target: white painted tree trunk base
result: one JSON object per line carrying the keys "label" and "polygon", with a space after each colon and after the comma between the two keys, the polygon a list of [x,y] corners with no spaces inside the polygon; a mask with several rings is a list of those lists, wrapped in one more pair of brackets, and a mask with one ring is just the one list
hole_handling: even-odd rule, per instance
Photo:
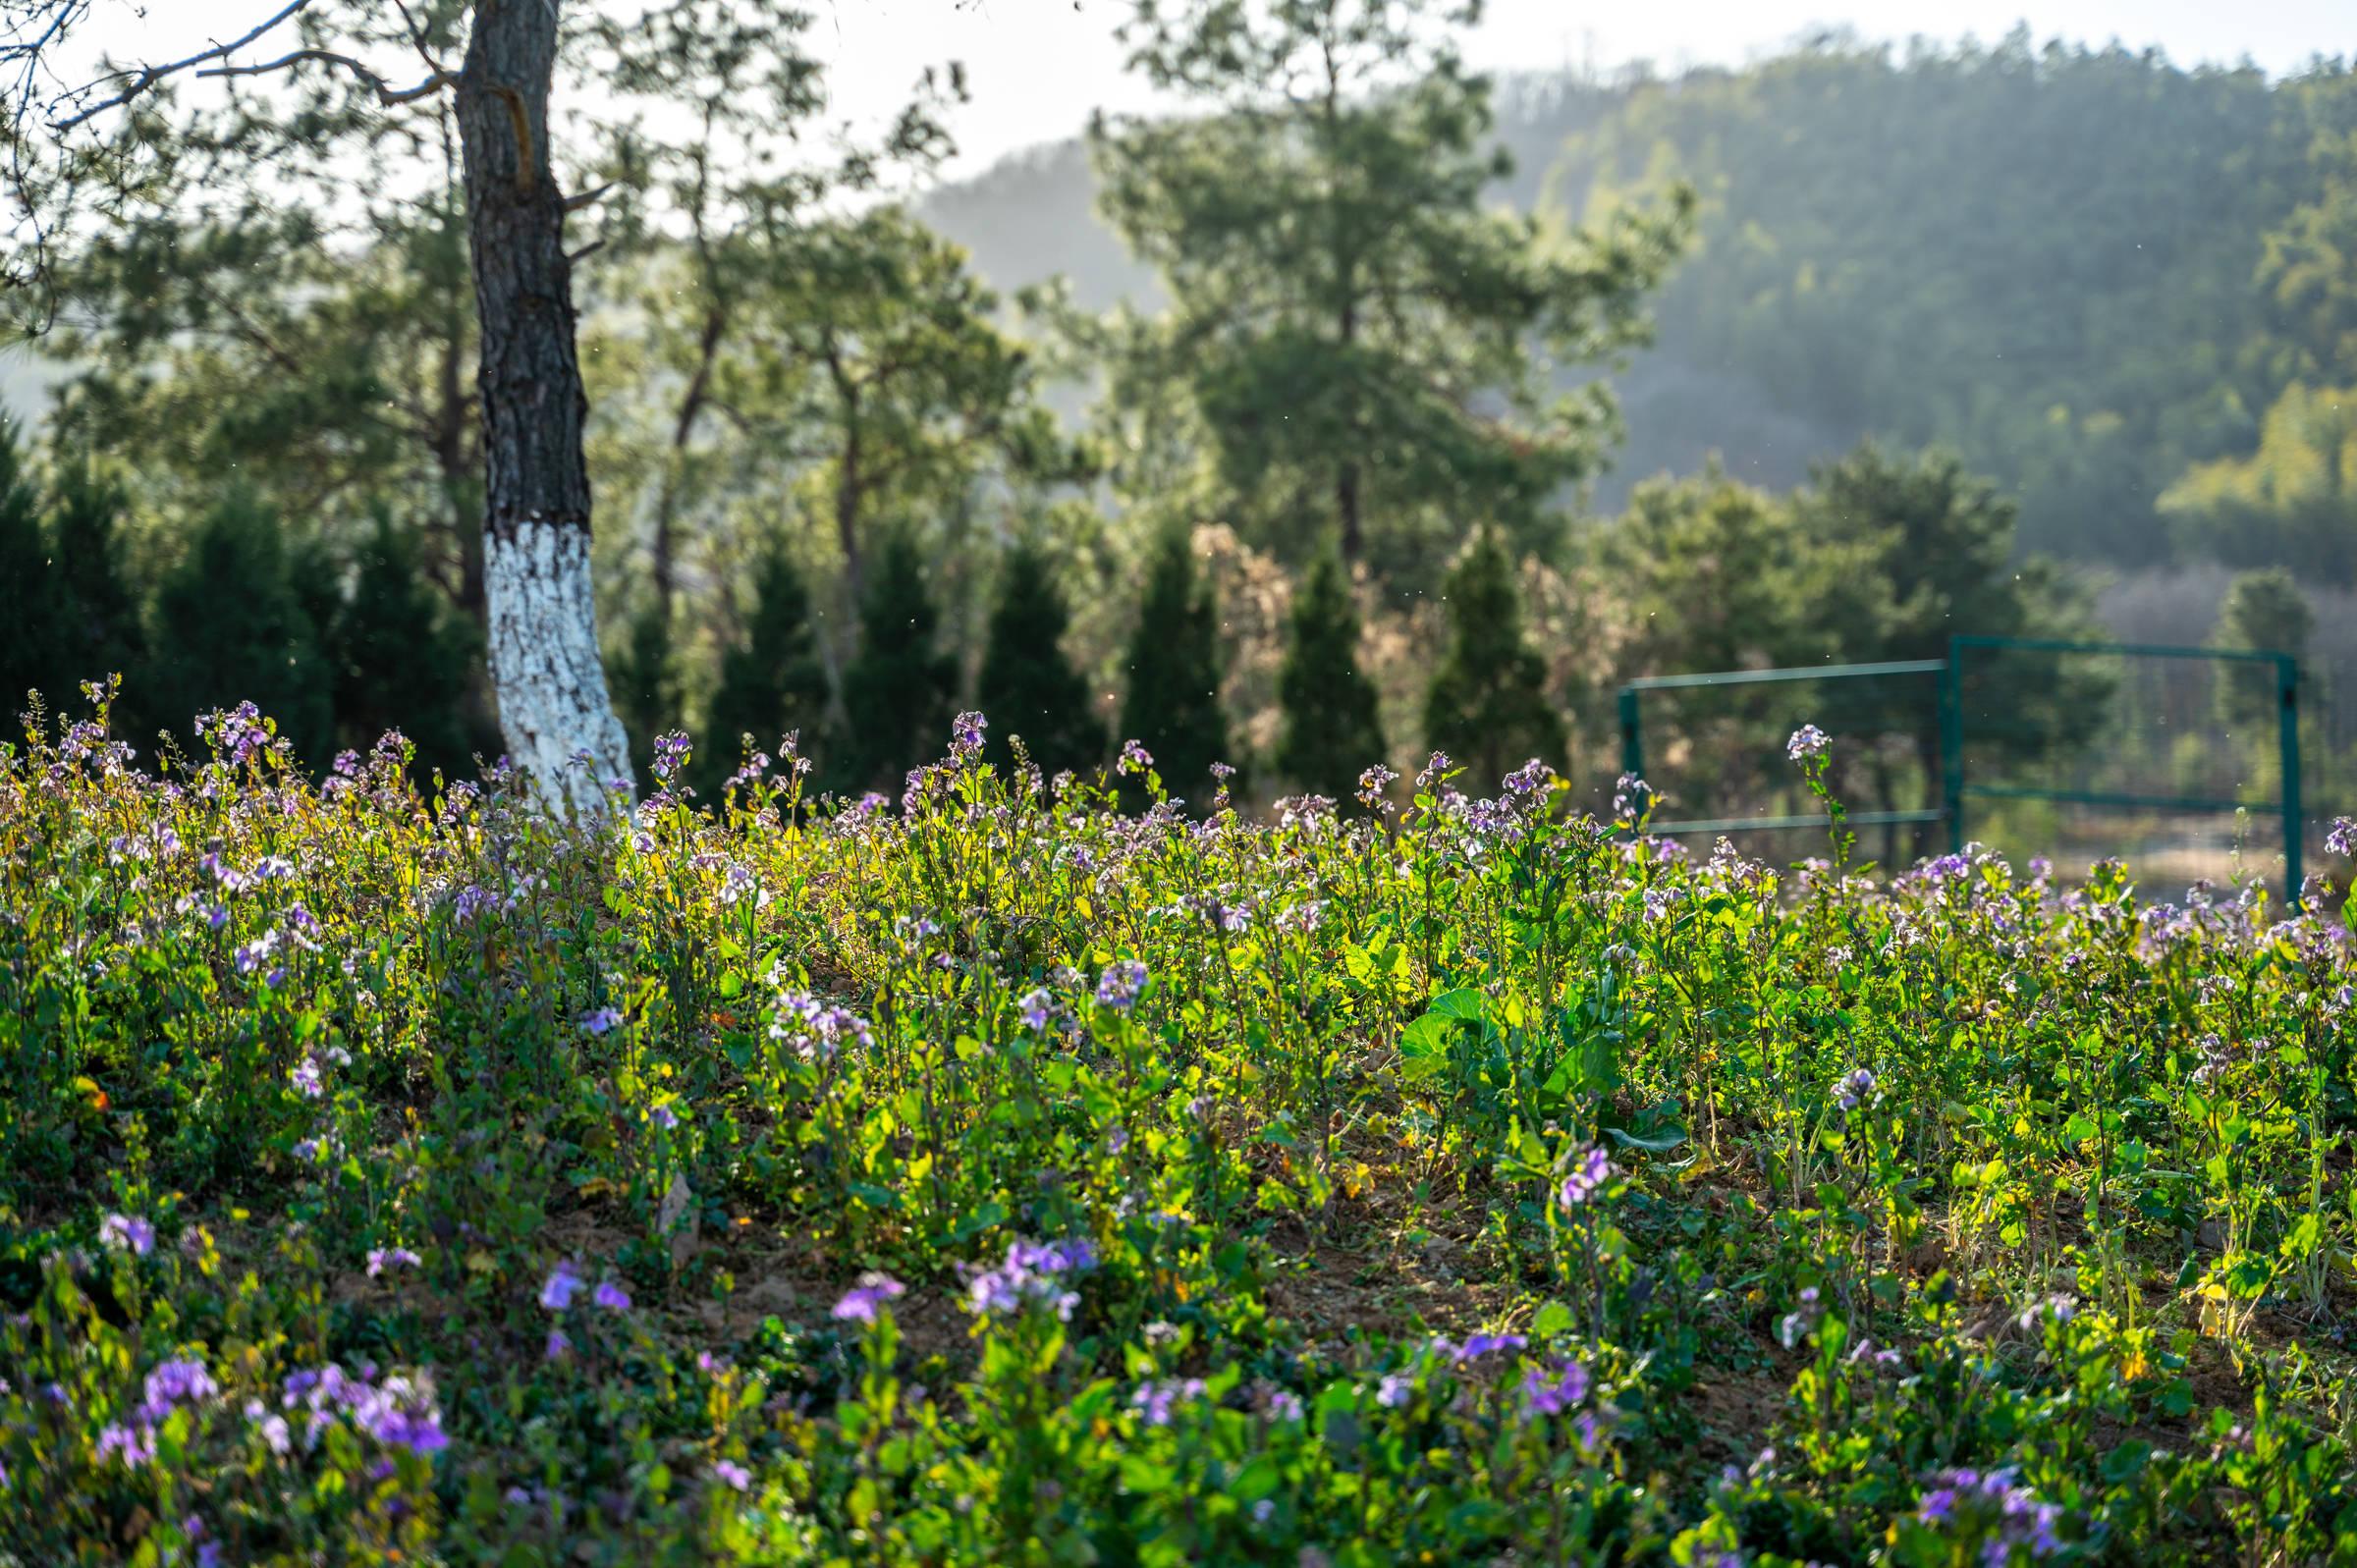
{"label": "white painted tree trunk base", "polygon": [[[627,736],[610,701],[595,625],[587,527],[529,515],[515,521],[511,538],[492,528],[485,531],[484,579],[490,665],[503,733],[512,763],[530,772],[536,791],[553,811],[569,805],[586,819],[602,818],[614,800],[627,807],[632,798]],[[621,780],[624,792],[610,797],[609,784]]]}

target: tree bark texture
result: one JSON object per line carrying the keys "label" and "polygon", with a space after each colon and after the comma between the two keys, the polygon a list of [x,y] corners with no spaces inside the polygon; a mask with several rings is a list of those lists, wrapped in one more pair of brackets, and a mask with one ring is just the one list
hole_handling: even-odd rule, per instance
{"label": "tree bark texture", "polygon": [[589,564],[591,505],[583,442],[587,404],[576,348],[576,318],[563,241],[564,204],[550,161],[547,109],[559,32],[556,0],[476,0],[468,46],[456,90],[472,272],[480,333],[479,406],[485,446],[484,586],[490,668],[510,759],[529,771],[548,804],[567,801],[589,815],[604,811],[609,783],[630,779],[627,737],[610,701],[597,634]]}

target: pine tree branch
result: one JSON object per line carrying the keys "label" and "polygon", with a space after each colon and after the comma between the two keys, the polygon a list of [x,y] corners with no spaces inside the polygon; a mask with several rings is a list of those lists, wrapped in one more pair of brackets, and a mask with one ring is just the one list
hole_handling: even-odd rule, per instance
{"label": "pine tree branch", "polygon": [[455,74],[439,69],[415,86],[397,90],[375,72],[355,58],[324,49],[306,48],[294,51],[276,60],[249,66],[226,66],[195,72],[198,78],[230,78],[262,75],[284,70],[306,60],[343,66],[357,75],[374,89],[381,105],[388,107],[419,100],[457,81]]}
{"label": "pine tree branch", "polygon": [[163,65],[140,68],[137,73],[123,72],[101,81],[119,81],[126,77],[134,78],[131,85],[113,97],[85,109],[63,121],[52,121],[51,130],[58,135],[68,132],[110,110],[129,104],[174,75],[227,56],[272,30],[307,7],[311,0],[291,0],[283,9],[231,43],[221,44],[182,60]]}

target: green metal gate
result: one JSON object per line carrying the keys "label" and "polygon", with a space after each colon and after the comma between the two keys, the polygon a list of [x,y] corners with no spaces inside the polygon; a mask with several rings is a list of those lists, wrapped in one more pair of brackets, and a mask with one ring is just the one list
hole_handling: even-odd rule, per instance
{"label": "green metal gate", "polygon": [[[2039,787],[1975,782],[1966,776],[1965,754],[1971,736],[1964,702],[1965,661],[1974,654],[2010,651],[2150,659],[2186,659],[2272,667],[2275,676],[2281,784],[2273,808],[2280,815],[2285,870],[2284,901],[2296,908],[2303,877],[2297,661],[2279,652],[2002,637],[1955,634],[1946,660],[1904,661],[1649,677],[1630,681],[1617,694],[1624,773],[1641,778],[1645,772],[1641,699],[1647,692],[1777,682],[1935,674],[1942,772],[1939,808],[1850,814],[1850,826],[1946,821],[1951,852],[1960,852],[1966,842],[1968,803],[1974,799],[2031,800],[2153,811],[2211,812],[2242,810],[2249,802],[2209,796]],[[1815,815],[1683,820],[1650,824],[1649,831],[1667,836],[1826,826],[1828,817]]]}

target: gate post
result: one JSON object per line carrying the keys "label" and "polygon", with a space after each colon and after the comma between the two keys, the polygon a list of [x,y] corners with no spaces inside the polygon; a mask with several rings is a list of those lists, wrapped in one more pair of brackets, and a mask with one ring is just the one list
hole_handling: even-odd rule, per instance
{"label": "gate post", "polygon": [[1949,827],[1950,853],[1961,854],[1965,845],[1960,662],[1961,637],[1951,634],[1946,662],[1941,673],[1939,707],[1944,807]]}
{"label": "gate post", "polygon": [[2279,800],[2281,805],[2285,871],[2284,902],[2288,911],[2300,909],[2303,881],[2303,841],[2304,827],[2301,794],[2301,765],[2298,730],[2298,675],[2296,659],[2279,653],[2275,659],[2278,692],[2280,767]]}

